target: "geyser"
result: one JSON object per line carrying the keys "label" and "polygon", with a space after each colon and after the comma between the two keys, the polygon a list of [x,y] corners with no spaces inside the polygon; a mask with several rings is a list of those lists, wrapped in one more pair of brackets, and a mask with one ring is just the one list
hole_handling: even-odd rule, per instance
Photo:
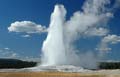
{"label": "geyser", "polygon": [[51,16],[51,21],[49,29],[48,35],[45,41],[44,40],[43,49],[43,63],[49,65],[53,65],[64,64],[66,61],[66,55],[64,43],[63,30],[64,20],[65,20],[64,18],[66,13],[66,9],[65,11],[64,6],[60,5],[56,5],[54,11]]}
{"label": "geyser", "polygon": [[[64,65],[72,65],[79,66],[87,68],[97,68],[97,61],[99,60],[99,56],[95,54],[92,52],[87,51],[86,53],[80,53],[81,51],[77,49],[73,43],[77,40],[82,38],[83,37],[101,37],[101,38],[107,35],[108,35],[108,30],[102,25],[106,24],[106,23],[111,16],[112,18],[112,13],[107,11],[105,7],[105,5],[109,4],[111,2],[108,0],[86,0],[86,1],[82,7],[83,11],[78,11],[74,13],[70,20],[66,21],[65,17],[67,12],[63,5],[55,5],[55,8],[51,16],[51,21],[48,30],[48,34],[46,39],[43,44],[42,51],[42,64],[45,65],[51,66]],[[93,50],[89,50],[91,51],[95,51],[94,48]],[[98,46],[97,44],[95,48]],[[79,53],[79,54],[77,53],[78,51]]]}

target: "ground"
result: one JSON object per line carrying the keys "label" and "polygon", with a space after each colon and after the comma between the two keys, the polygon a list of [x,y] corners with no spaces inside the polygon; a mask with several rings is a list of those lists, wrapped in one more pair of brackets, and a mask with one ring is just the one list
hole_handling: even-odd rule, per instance
{"label": "ground", "polygon": [[113,71],[115,70],[101,70],[103,71],[99,71],[95,72],[97,71],[93,72],[88,72],[84,73],[86,72],[82,73],[69,73],[71,72],[67,73],[69,72],[64,73],[66,72],[2,72],[0,73],[0,77],[120,77],[120,69],[119,71],[117,70]]}

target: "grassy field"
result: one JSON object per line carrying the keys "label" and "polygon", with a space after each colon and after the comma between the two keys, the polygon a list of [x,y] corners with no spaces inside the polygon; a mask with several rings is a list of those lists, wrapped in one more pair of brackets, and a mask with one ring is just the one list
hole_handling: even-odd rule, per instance
{"label": "grassy field", "polygon": [[114,75],[116,74],[112,75],[110,75],[106,74],[108,75],[102,74],[96,74],[98,73],[94,74],[90,74],[76,73],[69,73],[55,72],[1,72],[0,75],[0,77],[120,77],[120,75]]}

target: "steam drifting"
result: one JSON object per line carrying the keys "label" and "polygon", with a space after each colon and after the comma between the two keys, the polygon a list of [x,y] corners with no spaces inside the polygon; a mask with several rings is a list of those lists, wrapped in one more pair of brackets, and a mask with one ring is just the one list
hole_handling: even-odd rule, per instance
{"label": "steam drifting", "polygon": [[[48,31],[48,35],[46,39],[43,44],[42,53],[43,53],[42,57],[42,61],[43,65],[74,65],[83,67],[88,68],[97,68],[97,62],[100,59],[99,54],[95,54],[92,52],[89,51],[95,51],[94,49],[86,52],[87,53],[78,54],[77,52],[79,52],[80,53],[81,51],[75,47],[74,42],[77,40],[82,38],[83,37],[100,37],[102,38],[107,37],[108,33],[109,35],[109,30],[107,29],[105,25],[106,25],[109,19],[113,17],[113,13],[110,11],[108,11],[108,8],[104,7],[109,4],[110,4],[110,1],[108,0],[86,0],[86,1],[82,7],[83,11],[79,11],[75,12],[68,22],[65,18],[67,12],[63,5],[55,5],[54,11],[53,12],[51,16],[51,20]],[[100,41],[100,43],[98,45],[102,43]]]}

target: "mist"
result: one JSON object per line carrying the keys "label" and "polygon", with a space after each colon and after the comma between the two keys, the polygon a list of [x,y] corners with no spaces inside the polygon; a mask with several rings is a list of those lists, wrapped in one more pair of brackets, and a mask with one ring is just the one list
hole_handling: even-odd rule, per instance
{"label": "mist", "polygon": [[[105,6],[110,4],[110,0],[86,0],[82,7],[82,10],[84,11],[80,11],[74,12],[73,16],[70,17],[70,20],[66,20],[66,17],[67,11],[63,5],[59,4],[55,5],[53,13],[51,15],[50,24],[48,29],[48,33],[47,37],[43,43],[42,52],[42,65],[52,66],[63,65],[71,65],[78,66],[91,69],[97,68],[97,62],[102,58],[98,55],[102,55],[100,53],[95,55],[93,51],[101,52],[102,51],[92,49],[92,50],[85,51],[85,53],[81,53],[81,50],[77,49],[75,44],[76,40],[79,40],[84,37],[90,38],[88,37],[100,37],[101,39],[108,35],[109,34],[109,30],[107,29],[106,25],[109,20],[109,19],[113,17],[113,15],[112,11],[108,11],[108,7],[107,9]],[[101,40],[95,47],[96,48],[100,43],[101,45]],[[77,53],[78,51],[79,53],[79,54]]]}

